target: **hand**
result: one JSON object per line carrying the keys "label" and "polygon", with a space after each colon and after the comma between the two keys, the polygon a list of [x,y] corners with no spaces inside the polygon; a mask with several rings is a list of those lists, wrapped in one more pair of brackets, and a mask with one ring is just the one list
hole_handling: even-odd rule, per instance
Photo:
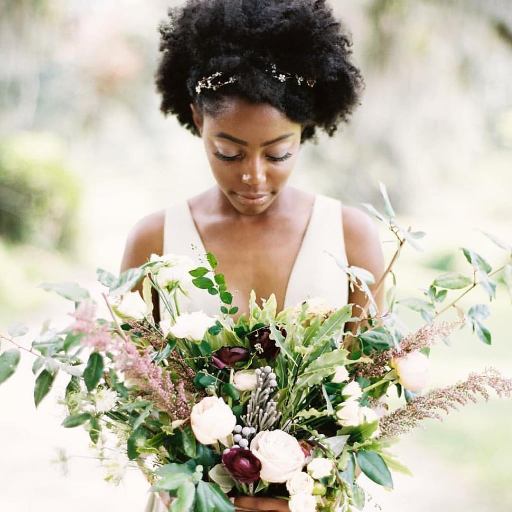
{"label": "hand", "polygon": [[288,502],[286,500],[270,498],[244,497],[239,497],[235,499],[235,510],[257,511],[278,512],[289,512]]}

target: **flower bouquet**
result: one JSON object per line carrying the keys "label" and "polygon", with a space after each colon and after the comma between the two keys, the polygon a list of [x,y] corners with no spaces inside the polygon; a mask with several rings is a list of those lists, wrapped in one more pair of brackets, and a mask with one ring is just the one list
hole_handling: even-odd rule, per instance
{"label": "flower bouquet", "polygon": [[[407,333],[398,317],[392,287],[388,293],[388,311],[379,315],[370,293],[373,277],[361,268],[340,266],[352,285],[367,291],[368,303],[357,316],[350,305],[334,310],[317,298],[278,312],[274,295],[258,305],[253,291],[249,300],[249,313],[234,319],[237,311],[214,256],[209,252],[200,267],[181,255],[152,256],[148,262],[117,277],[99,268],[98,279],[106,287],[101,301],[94,300],[86,289],[70,284],[42,285],[74,303],[69,325],[60,329],[46,328],[27,350],[35,357],[33,368],[35,378],[34,399],[36,407],[48,393],[58,373],[70,375],[62,402],[68,410],[62,426],[69,428],[84,426],[105,467],[111,463],[111,449],[121,452],[129,463],[137,465],[160,496],[169,498],[169,511],[226,512],[235,510],[235,496],[264,496],[287,499],[291,512],[346,511],[364,508],[365,493],[356,480],[360,472],[385,488],[393,488],[392,472],[406,470],[388,451],[393,441],[425,419],[432,418],[495,390],[499,396],[512,397],[512,382],[491,369],[448,387],[418,394],[426,384],[429,349],[468,323],[486,344],[492,337],[484,322],[489,307],[477,303],[466,312],[458,306],[459,299],[476,286],[483,286],[492,300],[497,289],[492,276],[499,273],[510,287],[512,247],[495,240],[507,253],[507,263],[495,271],[477,252],[463,249],[473,277],[455,273],[440,275],[424,292],[424,297],[399,301],[423,315],[425,326]],[[219,315],[183,311],[190,285],[219,297]],[[14,373],[23,348],[16,339],[27,331],[15,326],[2,338],[17,346],[0,354],[0,383]],[[384,189],[386,213],[370,210],[390,227],[399,244],[387,271],[388,275],[404,243],[422,235],[399,227]],[[154,322],[152,294],[156,290],[167,317],[158,323]],[[442,322],[438,316],[450,310],[458,311],[454,319]],[[390,411],[388,397],[401,398],[402,404]],[[356,322],[356,332],[346,330],[347,322]],[[142,295],[131,291],[142,280]],[[453,292],[458,296],[443,306]]]}

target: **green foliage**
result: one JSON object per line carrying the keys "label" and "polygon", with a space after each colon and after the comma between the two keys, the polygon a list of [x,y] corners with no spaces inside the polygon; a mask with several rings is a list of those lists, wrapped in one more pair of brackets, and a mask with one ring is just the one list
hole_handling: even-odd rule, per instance
{"label": "green foliage", "polygon": [[0,236],[19,244],[23,243],[37,245],[52,249],[67,250],[73,248],[76,236],[77,216],[80,200],[80,194],[78,182],[65,163],[63,147],[58,139],[50,135],[31,133],[21,133],[0,141]]}
{"label": "green foliage", "polygon": [[393,488],[393,482],[391,474],[383,458],[377,452],[361,450],[362,451],[357,452],[356,456],[359,467],[364,474],[373,481],[378,484],[388,488]]}
{"label": "green foliage", "polygon": [[0,384],[4,382],[15,373],[15,372],[20,360],[20,354],[19,350],[15,349],[11,349],[4,352],[0,355]]}
{"label": "green foliage", "polygon": [[84,371],[83,377],[88,391],[92,391],[96,387],[100,380],[102,376],[104,365],[103,357],[98,352],[93,352],[90,356],[88,360],[87,365]]}
{"label": "green foliage", "polygon": [[69,416],[63,420],[62,425],[66,428],[73,428],[83,424],[90,420],[92,417],[90,413],[82,413],[78,414]]}
{"label": "green foliage", "polygon": [[50,372],[45,369],[40,373],[36,379],[34,391],[34,401],[36,408],[42,400],[49,392],[53,384],[55,378],[55,374]]}

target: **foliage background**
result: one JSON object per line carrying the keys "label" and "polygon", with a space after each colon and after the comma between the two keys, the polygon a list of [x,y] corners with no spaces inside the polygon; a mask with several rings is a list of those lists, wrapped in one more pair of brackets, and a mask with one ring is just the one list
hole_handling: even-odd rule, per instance
{"label": "foliage background", "polygon": [[[0,0],[0,142],[11,146],[23,139],[36,184],[42,182],[49,153],[69,177],[64,186],[47,178],[56,197],[74,198],[68,214],[76,216],[66,244],[51,243],[55,216],[46,216],[35,208],[36,228],[29,230],[24,243],[16,243],[4,234],[0,238],[0,325],[2,329],[14,321],[29,322],[34,328],[46,318],[67,314],[66,304],[36,287],[43,281],[77,280],[93,284],[96,266],[118,270],[127,231],[140,217],[213,184],[199,141],[160,114],[152,79],[158,56],[156,27],[170,3],[159,0],[143,3],[132,0]],[[378,180],[385,182],[403,223],[428,232],[423,254],[407,249],[398,267],[402,295],[416,294],[440,271],[465,268],[459,246],[470,246],[498,264],[500,255],[476,229],[483,229],[512,242],[510,194],[512,190],[512,14],[509,1],[458,0],[331,0],[353,35],[355,59],[367,80],[363,102],[352,121],[332,139],[321,137],[317,145],[306,146],[293,184],[343,199],[346,204],[378,203]],[[87,434],[58,427],[64,412],[50,398],[35,412],[32,399],[31,361],[26,356],[18,373],[0,388],[2,457],[0,464],[0,509],[21,511],[110,510],[140,511],[144,508],[146,485],[136,470],[131,470],[118,489],[103,482],[103,471],[87,450]],[[506,512],[512,507],[509,477],[512,472],[511,403],[495,401],[471,407],[408,437],[395,451],[416,477],[398,477],[394,494],[368,486],[384,511],[433,510]],[[467,329],[454,337],[452,347],[440,347],[433,352],[433,384],[446,384],[491,364],[512,375],[512,351],[509,332],[510,300],[501,289],[489,324],[494,334],[493,347],[483,346]],[[0,165],[0,219],[5,218],[7,207],[22,215],[22,206],[35,204],[31,197],[17,203]],[[63,478],[53,460],[61,446],[71,455],[68,477]],[[392,251],[389,234],[381,232],[387,254]],[[64,383],[57,381],[55,397]]]}

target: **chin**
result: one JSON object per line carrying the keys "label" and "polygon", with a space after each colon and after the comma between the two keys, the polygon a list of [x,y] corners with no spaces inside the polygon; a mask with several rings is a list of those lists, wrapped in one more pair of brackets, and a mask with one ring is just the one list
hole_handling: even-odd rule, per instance
{"label": "chin", "polygon": [[237,193],[233,192],[229,195],[229,200],[234,208],[241,213],[247,215],[257,215],[262,213],[267,210],[276,198],[276,194],[271,192],[265,197],[261,199],[256,199],[254,200],[242,197],[240,197]]}

